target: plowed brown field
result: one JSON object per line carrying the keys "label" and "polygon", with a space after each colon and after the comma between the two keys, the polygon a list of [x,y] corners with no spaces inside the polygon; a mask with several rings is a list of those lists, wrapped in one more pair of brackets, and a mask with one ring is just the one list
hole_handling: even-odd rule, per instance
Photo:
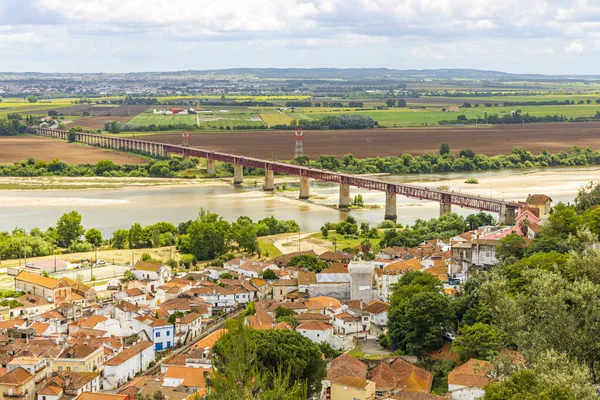
{"label": "plowed brown field", "polygon": [[[447,142],[454,152],[468,148],[487,155],[506,154],[516,147],[523,147],[538,154],[543,148],[554,153],[571,146],[590,147],[600,150],[600,122],[589,123],[557,123],[525,125],[525,131],[521,125],[504,125],[491,128],[460,127],[454,128],[394,129],[331,131],[307,131],[304,135],[304,151],[311,159],[323,154],[341,156],[350,152],[358,157],[399,155],[403,153],[418,154],[439,152],[440,143]],[[295,140],[293,132],[279,131],[248,131],[237,132],[192,133],[189,138],[190,146],[249,156],[279,159],[292,159],[294,154]],[[181,134],[160,134],[149,136],[139,136],[144,140],[176,144],[182,144]]]}
{"label": "plowed brown field", "polygon": [[80,163],[93,164],[99,161],[108,159],[118,164],[143,164],[147,162],[144,158],[114,151],[75,144],[71,144],[62,140],[28,136],[21,136],[19,137],[0,137],[0,164],[6,164],[27,159],[31,157],[39,161],[50,161],[54,159],[59,159],[66,162],[75,164]]}

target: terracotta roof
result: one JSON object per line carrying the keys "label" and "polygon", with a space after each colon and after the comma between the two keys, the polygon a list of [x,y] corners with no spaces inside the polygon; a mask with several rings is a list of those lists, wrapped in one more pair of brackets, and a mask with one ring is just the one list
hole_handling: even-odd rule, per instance
{"label": "terracotta roof", "polygon": [[452,347],[450,343],[445,343],[440,349],[431,351],[426,353],[427,357],[443,361],[453,361],[459,364],[460,360],[458,353],[452,351]]}
{"label": "terracotta roof", "polygon": [[249,281],[256,287],[259,288],[262,286],[266,285],[267,283],[266,281],[258,278],[253,278]]}
{"label": "terracotta roof", "polygon": [[332,297],[326,296],[319,296],[315,297],[312,297],[308,300],[314,302],[318,302],[321,304],[326,308],[330,308],[335,310],[340,308],[342,306],[340,301]]}
{"label": "terracotta roof", "polygon": [[319,273],[323,274],[344,273],[348,273],[348,271],[344,264],[340,263],[334,262],[327,268],[324,269]]}
{"label": "terracotta roof", "polygon": [[389,398],[397,400],[440,400],[447,399],[447,397],[443,397],[431,394],[424,393],[418,392],[405,391],[401,391],[395,395]]}
{"label": "terracotta roof", "polygon": [[129,348],[124,350],[116,356],[109,360],[104,363],[105,366],[117,366],[128,360],[141,352],[147,348],[152,347],[153,343],[149,341],[143,341]]}
{"label": "terracotta roof", "polygon": [[186,355],[184,354],[179,354],[174,357],[170,359],[167,361],[163,362],[163,366],[164,365],[173,366],[171,365],[180,366],[186,366]]}
{"label": "terracotta roof", "polygon": [[63,390],[62,386],[60,386],[53,380],[46,384],[38,393],[38,395],[45,395],[56,396],[60,394]]}
{"label": "terracotta roof", "polygon": [[275,281],[271,284],[274,286],[298,286],[298,280],[296,279],[280,279]]}
{"label": "terracotta roof", "polygon": [[81,372],[67,371],[63,371],[59,373],[61,377],[69,377],[68,381],[67,390],[78,390],[82,388],[94,379],[99,376],[99,372]]}
{"label": "terracotta roof", "polygon": [[76,344],[65,349],[57,358],[83,359],[87,357],[93,353],[97,350],[97,348],[93,348],[89,346],[84,345]]}
{"label": "terracotta roof", "polygon": [[97,324],[102,323],[108,320],[108,318],[101,316],[97,315],[93,315],[88,318],[84,320],[80,320],[79,322],[79,326],[89,328],[94,328]]}
{"label": "terracotta roof", "polygon": [[73,400],[126,400],[128,396],[120,394],[112,394],[104,392],[83,392]]}
{"label": "terracotta roof", "polygon": [[61,313],[55,310],[53,310],[40,314],[41,317],[45,319],[58,319],[62,320],[63,319],[67,319]]}
{"label": "terracotta roof", "polygon": [[450,384],[471,387],[483,388],[490,380],[487,375],[487,374],[491,369],[491,362],[475,359],[469,359],[467,362],[451,371],[448,377],[448,383]]}
{"label": "terracotta roof", "polygon": [[166,371],[164,377],[167,378],[183,379],[182,385],[188,387],[194,387],[199,388],[206,387],[205,373],[212,373],[212,369],[199,368],[187,367],[173,366],[169,366]]}
{"label": "terracotta roof", "polygon": [[177,322],[179,324],[188,324],[196,320],[201,318],[202,316],[200,313],[192,312],[179,319]]}
{"label": "terracotta roof", "polygon": [[16,277],[15,275],[15,280],[25,281],[26,282],[47,288],[51,289],[55,289],[60,283],[60,281],[56,279],[35,274],[24,271],[21,271]]}
{"label": "terracotta roof", "polygon": [[328,315],[317,313],[302,313],[304,314],[297,315],[296,318],[298,322],[319,321],[326,322],[330,322],[332,318]]}
{"label": "terracotta roof", "polygon": [[133,304],[125,301],[122,301],[115,306],[115,307],[125,312],[132,312],[136,310],[136,305]]}
{"label": "terracotta roof", "polygon": [[249,327],[257,330],[270,329],[275,320],[276,319],[266,312],[257,310],[255,314],[246,317],[246,320]]}
{"label": "terracotta roof", "polygon": [[29,372],[21,367],[18,367],[13,370],[0,377],[0,384],[4,384],[21,385],[28,381],[33,376]]}
{"label": "terracotta roof", "polygon": [[355,322],[360,321],[360,317],[356,317],[350,313],[344,312],[345,313],[341,313],[335,316],[335,318],[340,319],[341,319],[346,322]]}
{"label": "terracotta roof", "polygon": [[158,272],[162,266],[162,263],[155,263],[142,261],[139,261],[135,264],[134,269],[137,270],[149,271]]}
{"label": "terracotta roof", "polygon": [[212,348],[212,347],[220,337],[226,333],[227,333],[227,329],[219,329],[198,342],[193,346],[196,348],[204,349],[205,348]]}
{"label": "terracotta roof", "polygon": [[322,260],[331,261],[341,261],[345,260],[352,259],[352,255],[344,252],[339,252],[339,251],[335,253],[330,251],[328,251],[319,255],[318,258]]}
{"label": "terracotta roof", "polygon": [[357,388],[364,389],[368,384],[368,382],[363,378],[354,377],[350,376],[340,376],[342,377],[338,377],[331,380],[333,383],[345,386],[349,386]]}
{"label": "terracotta roof", "polygon": [[390,306],[388,303],[383,302],[379,300],[372,300],[371,302],[367,303],[367,305],[364,309],[364,311],[376,315],[387,310]]}
{"label": "terracotta roof", "polygon": [[363,363],[355,358],[347,354],[344,354],[334,359],[333,359],[327,373],[327,379],[331,381],[334,379],[344,376],[350,376],[358,378],[365,379],[367,371],[367,366]]}
{"label": "terracotta roof", "polygon": [[30,327],[30,329],[32,329],[35,331],[36,335],[41,336],[50,326],[50,324],[42,323],[38,322],[34,322]]}
{"label": "terracotta roof", "polygon": [[49,302],[45,299],[39,296],[29,294],[25,294],[16,298],[16,300],[23,304],[25,308],[26,307],[33,307],[51,304],[50,302]]}
{"label": "terracotta roof", "polygon": [[366,304],[364,303],[360,300],[343,300],[342,303],[349,309],[358,311],[362,311]]}
{"label": "terracotta roof", "polygon": [[400,358],[398,358],[389,365],[395,374],[397,387],[407,390],[418,392],[429,393],[431,390],[433,379],[433,375],[426,370],[418,367]]}
{"label": "terracotta roof", "polygon": [[144,295],[144,292],[139,288],[133,288],[125,290],[125,292],[129,297],[133,297],[140,296]]}
{"label": "terracotta roof", "polygon": [[170,326],[173,325],[166,321],[154,318],[155,317],[147,316],[139,316],[134,319],[144,324],[153,327]]}
{"label": "terracotta roof", "polygon": [[389,274],[399,274],[403,273],[407,271],[418,271],[423,268],[420,262],[417,258],[413,258],[408,260],[402,260],[391,263],[387,265],[383,269],[385,275],[389,272]]}
{"label": "terracotta roof", "polygon": [[298,277],[297,279],[298,285],[308,285],[312,283],[316,283],[316,274],[313,272],[298,271]]}
{"label": "terracotta roof", "polygon": [[390,366],[386,363],[382,362],[370,371],[369,375],[369,379],[375,383],[377,389],[394,389],[398,387],[397,382],[396,376],[394,372]]}
{"label": "terracotta roof", "polygon": [[548,201],[552,202],[552,200],[549,196],[542,194],[532,194],[534,195],[529,194],[526,201],[527,204],[542,205],[544,204]]}
{"label": "terracotta roof", "polygon": [[328,324],[323,323],[314,321],[310,321],[308,322],[304,322],[297,326],[296,330],[312,330],[325,331],[331,329],[333,329],[333,326]]}

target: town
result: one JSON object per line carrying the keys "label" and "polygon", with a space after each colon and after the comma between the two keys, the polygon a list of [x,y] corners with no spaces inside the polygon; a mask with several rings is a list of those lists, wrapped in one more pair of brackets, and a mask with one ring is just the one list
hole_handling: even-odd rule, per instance
{"label": "town", "polygon": [[[503,238],[516,234],[529,242],[549,215],[552,200],[546,195],[531,195],[518,211],[515,225],[506,227],[484,226],[444,240],[428,240],[415,247],[385,247],[368,257],[362,252],[329,251],[321,254],[312,251],[291,252],[269,260],[243,256],[225,261],[222,266],[206,266],[200,271],[173,273],[171,267],[160,262],[139,260],[122,277],[109,280],[101,293],[83,282],[64,277],[56,280],[47,274],[58,271],[56,262],[31,262],[10,271],[14,278],[14,290],[1,309],[0,336],[2,342],[0,388],[5,398],[94,400],[100,395],[114,400],[153,396],[173,400],[181,400],[206,395],[213,373],[213,346],[227,331],[226,320],[243,319],[243,325],[254,330],[294,330],[330,353],[327,372],[315,399],[438,399],[431,393],[434,375],[418,365],[418,357],[396,355],[379,343],[387,339],[388,312],[394,289],[403,276],[415,272],[427,274],[439,282],[443,296],[457,296],[473,275],[498,265],[496,250]],[[479,398],[489,380],[485,371],[491,367],[489,361],[472,358],[448,373],[448,397],[459,400]],[[458,361],[458,355],[449,351],[457,332],[450,329],[443,333],[443,346],[429,355]],[[307,260],[323,264],[317,273],[306,267]],[[351,356],[356,349],[362,349],[363,356]],[[69,267],[60,259],[59,270]],[[516,352],[510,357],[523,360]]]}

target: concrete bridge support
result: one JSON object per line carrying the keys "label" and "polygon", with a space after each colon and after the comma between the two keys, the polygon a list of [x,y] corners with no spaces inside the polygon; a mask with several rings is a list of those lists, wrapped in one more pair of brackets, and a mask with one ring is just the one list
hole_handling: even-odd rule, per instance
{"label": "concrete bridge support", "polygon": [[349,208],[350,204],[350,186],[347,184],[342,184],[344,183],[340,184],[339,201],[339,208],[341,209],[345,209]]}
{"label": "concrete bridge support", "polygon": [[502,204],[500,209],[499,220],[499,224],[502,225],[515,225],[516,223],[516,210],[513,208],[509,208],[504,204]]}
{"label": "concrete bridge support", "polygon": [[310,195],[310,191],[309,178],[307,177],[301,176],[300,179],[300,186],[299,199],[309,199]]}
{"label": "concrete bridge support", "polygon": [[396,194],[394,193],[386,193],[385,212],[384,220],[389,220],[396,221],[397,219],[397,213]]}
{"label": "concrete bridge support", "polygon": [[210,175],[216,175],[216,164],[214,159],[207,159],[207,173]]}
{"label": "concrete bridge support", "polygon": [[440,202],[440,217],[447,214],[451,213],[451,204],[449,203]]}
{"label": "concrete bridge support", "polygon": [[267,169],[266,171],[265,169],[265,178],[264,191],[272,191],[275,189],[274,180],[274,171],[272,170]]}
{"label": "concrete bridge support", "polygon": [[239,185],[243,183],[243,166],[239,164],[234,164],[234,182],[232,182],[236,185]]}

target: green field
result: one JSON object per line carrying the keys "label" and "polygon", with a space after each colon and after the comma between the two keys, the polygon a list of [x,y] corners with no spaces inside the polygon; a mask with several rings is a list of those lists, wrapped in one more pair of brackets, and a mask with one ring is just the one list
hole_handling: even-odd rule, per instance
{"label": "green field", "polygon": [[262,113],[261,111],[260,117],[266,126],[269,126],[285,124],[291,124],[292,119],[289,114],[285,114],[278,112],[268,112]]}
{"label": "green field", "polygon": [[195,115],[165,115],[149,113],[143,113],[138,115],[127,123],[136,126],[147,126],[153,124],[157,126],[175,124],[196,125],[196,119]]}
{"label": "green field", "polygon": [[199,121],[199,126],[204,129],[217,129],[229,127],[233,128],[237,126],[248,126],[259,127],[265,125],[257,113],[243,112],[242,113],[232,110],[228,112],[218,112],[204,113],[200,112],[198,115]]}

